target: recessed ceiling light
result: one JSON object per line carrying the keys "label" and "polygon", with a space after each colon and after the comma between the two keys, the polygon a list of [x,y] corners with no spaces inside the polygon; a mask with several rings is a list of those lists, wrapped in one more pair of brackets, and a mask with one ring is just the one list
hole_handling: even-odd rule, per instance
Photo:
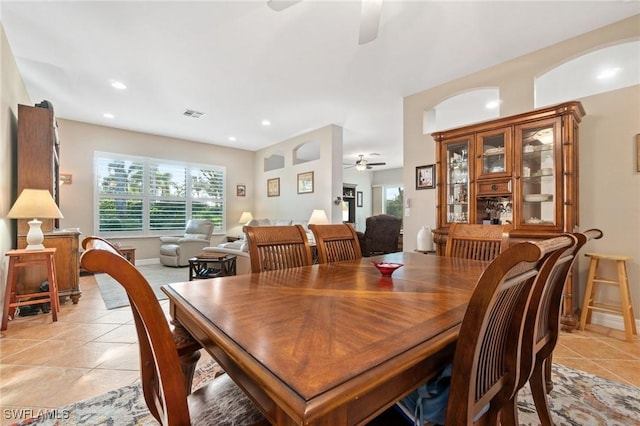
{"label": "recessed ceiling light", "polygon": [[236,141],[236,137],[234,136],[229,136],[228,140],[231,141]]}
{"label": "recessed ceiling light", "polygon": [[497,108],[500,104],[500,101],[498,100],[493,100],[495,101],[490,101],[486,103],[485,108],[488,109],[493,109]]}
{"label": "recessed ceiling light", "polygon": [[106,118],[111,119],[115,118],[114,114],[110,113],[105,113],[102,115]]}
{"label": "recessed ceiling light", "polygon": [[124,90],[128,87],[125,84],[119,81],[115,80],[111,80],[111,86],[116,89],[123,90]]}
{"label": "recessed ceiling light", "polygon": [[621,69],[620,67],[615,67],[613,68],[609,68],[604,70],[597,75],[597,79],[606,79],[614,77]]}
{"label": "recessed ceiling light", "polygon": [[271,124],[271,122],[270,121],[265,119],[266,120],[262,120],[261,124],[264,126],[270,126]]}

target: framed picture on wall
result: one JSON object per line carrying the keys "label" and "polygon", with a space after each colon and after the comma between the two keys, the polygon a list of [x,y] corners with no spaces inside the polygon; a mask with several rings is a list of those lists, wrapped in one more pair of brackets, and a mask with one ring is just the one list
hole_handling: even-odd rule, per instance
{"label": "framed picture on wall", "polygon": [[434,164],[421,166],[416,167],[416,190],[425,189],[435,189],[435,163]]}
{"label": "framed picture on wall", "polygon": [[267,180],[267,196],[270,197],[275,197],[280,196],[280,178],[273,178]]}
{"label": "framed picture on wall", "polygon": [[246,185],[237,185],[236,189],[236,193],[237,197],[245,197],[246,195]]}
{"label": "framed picture on wall", "polygon": [[363,192],[361,191],[357,191],[356,196],[356,206],[359,207],[363,207]]}
{"label": "framed picture on wall", "polygon": [[310,193],[314,193],[314,172],[307,172],[305,173],[301,173],[297,175],[297,194]]}

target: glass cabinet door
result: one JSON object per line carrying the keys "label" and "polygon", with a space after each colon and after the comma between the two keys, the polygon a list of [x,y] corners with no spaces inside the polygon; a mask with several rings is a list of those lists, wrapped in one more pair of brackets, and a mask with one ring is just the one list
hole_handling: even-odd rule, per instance
{"label": "glass cabinet door", "polygon": [[477,167],[478,178],[507,176],[511,174],[511,128],[504,128],[478,134],[477,139],[477,150],[476,148],[478,162]]}
{"label": "glass cabinet door", "polygon": [[470,175],[469,166],[469,141],[466,140],[447,144],[446,147],[446,221],[449,223],[457,222],[468,223],[469,219]]}
{"label": "glass cabinet door", "polygon": [[526,127],[518,127],[517,131],[520,139],[518,148],[521,156],[520,166],[521,186],[520,190],[522,207],[520,217],[520,225],[555,226],[560,222],[558,203],[561,199],[561,195],[556,172],[560,166],[555,147],[559,137],[559,120],[549,120],[538,125]]}

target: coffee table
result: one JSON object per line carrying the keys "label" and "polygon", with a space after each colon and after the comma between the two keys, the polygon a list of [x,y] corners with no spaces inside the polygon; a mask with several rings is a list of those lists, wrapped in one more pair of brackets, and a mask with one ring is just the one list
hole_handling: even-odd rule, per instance
{"label": "coffee table", "polygon": [[218,277],[236,275],[236,257],[237,256],[219,253],[212,253],[208,254],[201,254],[195,257],[189,259],[189,281],[196,279],[206,279]]}

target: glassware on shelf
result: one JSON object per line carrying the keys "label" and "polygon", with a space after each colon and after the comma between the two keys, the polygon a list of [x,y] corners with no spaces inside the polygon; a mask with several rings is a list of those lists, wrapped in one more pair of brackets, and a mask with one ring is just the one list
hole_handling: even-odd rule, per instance
{"label": "glassware on shelf", "polygon": [[555,225],[556,197],[556,189],[554,173],[555,168],[553,150],[553,127],[546,126],[539,128],[527,129],[522,136],[522,166],[521,170],[522,182],[522,201],[523,209],[522,220],[525,224],[534,225]]}

